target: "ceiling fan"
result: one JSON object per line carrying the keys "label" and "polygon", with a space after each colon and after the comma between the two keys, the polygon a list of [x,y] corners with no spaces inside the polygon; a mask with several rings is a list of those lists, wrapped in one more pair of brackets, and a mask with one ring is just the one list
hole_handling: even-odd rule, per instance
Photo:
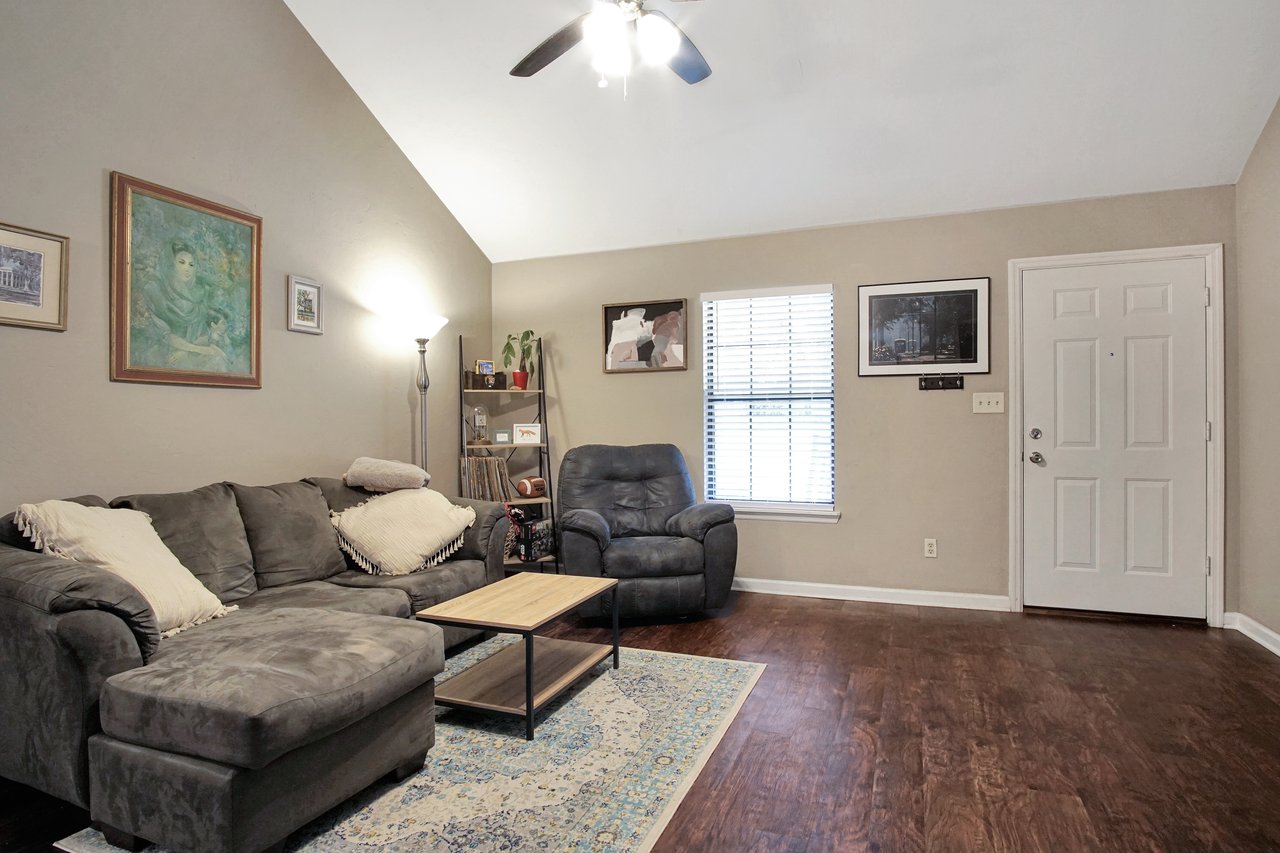
{"label": "ceiling fan", "polygon": [[552,35],[520,61],[510,72],[511,76],[531,77],[583,40],[587,41],[593,52],[592,67],[601,74],[601,86],[606,85],[605,75],[625,76],[630,72],[636,52],[649,64],[665,64],[691,86],[711,75],[711,69],[702,55],[685,33],[666,15],[659,11],[645,9],[645,0],[596,0],[593,10],[577,18]]}

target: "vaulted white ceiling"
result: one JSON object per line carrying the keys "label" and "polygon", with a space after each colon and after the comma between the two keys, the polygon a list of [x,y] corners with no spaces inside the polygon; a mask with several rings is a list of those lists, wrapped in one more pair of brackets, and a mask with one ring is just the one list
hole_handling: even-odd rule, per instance
{"label": "vaulted white ceiling", "polygon": [[591,6],[586,0],[288,0],[291,9],[484,252],[495,262],[865,221],[1235,182],[1280,92],[1280,3],[1275,0],[840,0],[650,0],[685,29],[715,71],[705,82],[690,87],[666,69],[641,68],[626,83],[599,89],[582,44],[532,78],[512,78],[506,72],[540,41]]}

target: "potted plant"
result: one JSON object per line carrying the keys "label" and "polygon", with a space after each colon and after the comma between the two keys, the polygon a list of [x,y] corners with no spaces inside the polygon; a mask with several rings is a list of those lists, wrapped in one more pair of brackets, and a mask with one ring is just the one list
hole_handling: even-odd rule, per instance
{"label": "potted plant", "polygon": [[529,378],[535,370],[533,355],[533,350],[536,339],[532,330],[526,330],[518,335],[509,333],[502,352],[503,356],[504,368],[509,368],[513,362],[517,360],[517,348],[519,353],[518,357],[519,369],[512,372],[512,384],[514,388],[521,390],[527,389]]}

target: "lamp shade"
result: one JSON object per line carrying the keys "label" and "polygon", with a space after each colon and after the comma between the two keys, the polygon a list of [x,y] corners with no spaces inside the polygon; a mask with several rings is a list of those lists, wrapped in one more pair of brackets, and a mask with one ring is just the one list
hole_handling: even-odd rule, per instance
{"label": "lamp shade", "polygon": [[426,317],[420,326],[419,330],[423,338],[429,340],[435,337],[438,332],[448,323],[448,318],[437,315]]}

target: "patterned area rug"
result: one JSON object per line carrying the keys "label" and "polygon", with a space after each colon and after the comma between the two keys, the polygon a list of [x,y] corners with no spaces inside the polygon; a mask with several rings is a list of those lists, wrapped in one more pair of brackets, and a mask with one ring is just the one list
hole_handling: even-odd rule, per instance
{"label": "patterned area rug", "polygon": [[[437,741],[421,774],[403,783],[375,785],[291,835],[289,850],[335,853],[387,851],[647,851],[652,847],[760,676],[765,665],[623,648],[621,669],[611,669],[611,658],[539,717],[535,741],[525,741],[523,721],[437,707]],[[519,638],[500,635],[449,660],[441,681]],[[70,853],[110,853],[117,850],[88,828],[54,845]]]}

